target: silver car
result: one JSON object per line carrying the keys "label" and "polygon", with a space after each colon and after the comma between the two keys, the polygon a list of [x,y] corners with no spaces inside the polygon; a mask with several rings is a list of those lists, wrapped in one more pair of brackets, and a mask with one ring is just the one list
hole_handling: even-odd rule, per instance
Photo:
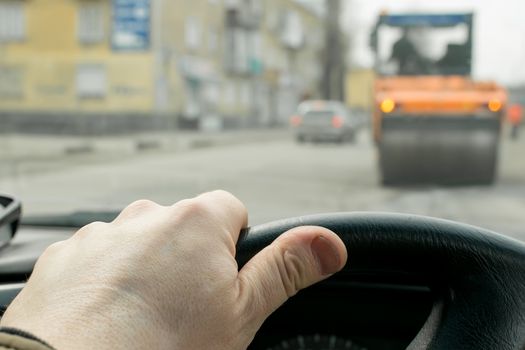
{"label": "silver car", "polygon": [[296,138],[298,142],[312,141],[313,142],[323,141],[344,142],[354,142],[357,129],[357,119],[352,117],[348,110],[343,103],[336,101],[305,101],[298,106],[297,113],[291,119],[291,125],[296,129]]}

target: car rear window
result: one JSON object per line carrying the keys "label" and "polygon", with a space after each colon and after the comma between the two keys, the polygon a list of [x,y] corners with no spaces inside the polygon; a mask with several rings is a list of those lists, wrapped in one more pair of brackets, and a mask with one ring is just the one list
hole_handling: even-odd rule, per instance
{"label": "car rear window", "polygon": [[304,114],[304,121],[306,122],[310,121],[314,121],[318,122],[323,120],[330,121],[333,116],[334,116],[335,112],[336,111],[328,110],[316,110],[314,111],[309,111]]}

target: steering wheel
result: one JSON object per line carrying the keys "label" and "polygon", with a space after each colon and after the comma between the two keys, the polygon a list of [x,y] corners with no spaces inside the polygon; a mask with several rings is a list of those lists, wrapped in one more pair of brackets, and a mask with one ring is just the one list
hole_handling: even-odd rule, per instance
{"label": "steering wheel", "polygon": [[496,349],[525,349],[525,244],[490,231],[464,224],[427,217],[397,214],[369,213],[339,213],[293,218],[249,228],[242,232],[237,247],[237,260],[240,267],[282,233],[296,226],[313,225],[326,227],[339,235],[348,249],[349,261],[343,272],[345,278],[351,279],[356,276],[365,275],[394,278],[401,276],[412,276],[426,283],[437,296],[430,315],[408,349]]}

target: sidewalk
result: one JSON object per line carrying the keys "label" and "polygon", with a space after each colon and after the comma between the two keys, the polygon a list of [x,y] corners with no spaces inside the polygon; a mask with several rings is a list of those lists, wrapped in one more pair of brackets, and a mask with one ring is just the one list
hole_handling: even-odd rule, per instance
{"label": "sidewalk", "polygon": [[86,154],[96,154],[131,155],[143,152],[154,151],[168,151],[181,152],[201,148],[261,142],[268,142],[288,139],[292,136],[288,129],[250,129],[248,130],[241,130],[217,132],[189,132],[185,131],[155,132],[110,136],[72,136],[50,135],[0,134],[0,160],[22,160],[45,159]]}

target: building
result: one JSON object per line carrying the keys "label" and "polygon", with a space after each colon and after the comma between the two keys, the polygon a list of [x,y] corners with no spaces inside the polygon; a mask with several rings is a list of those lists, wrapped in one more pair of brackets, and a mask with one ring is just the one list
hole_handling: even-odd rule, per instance
{"label": "building", "polygon": [[371,112],[373,109],[373,105],[374,97],[373,99],[374,89],[375,73],[373,69],[365,68],[358,69],[356,68],[347,73],[346,78],[346,103],[350,108],[367,112]]}
{"label": "building", "polygon": [[210,129],[278,124],[284,123],[299,100],[306,96],[318,97],[323,20],[321,15],[294,0],[104,0],[0,0],[0,130],[27,128],[81,132],[124,131],[132,129],[184,127]]}
{"label": "building", "polygon": [[286,122],[295,109],[298,103],[303,99],[320,97],[320,86],[322,70],[321,53],[322,55],[324,30],[322,17],[313,10],[295,1],[266,0],[265,5],[265,21],[261,32],[263,37],[265,74],[264,79],[267,94],[260,94],[265,97],[271,109],[266,117],[265,122],[271,124],[280,124]]}

